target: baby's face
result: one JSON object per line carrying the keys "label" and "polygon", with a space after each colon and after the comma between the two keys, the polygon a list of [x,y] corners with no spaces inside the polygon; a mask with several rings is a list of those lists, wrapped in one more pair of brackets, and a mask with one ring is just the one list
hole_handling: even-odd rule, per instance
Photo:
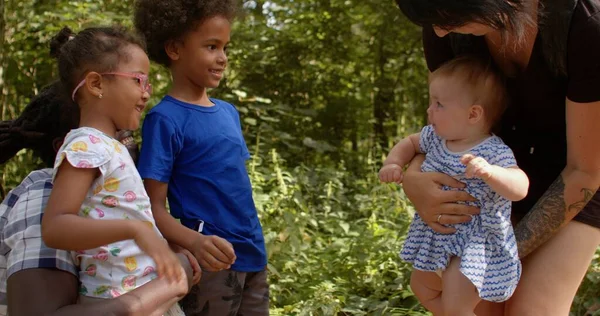
{"label": "baby's face", "polygon": [[451,78],[442,76],[438,76],[431,81],[429,86],[430,98],[429,106],[427,111],[429,124],[431,124],[438,135],[447,140],[455,140],[465,138],[469,133],[469,128],[473,128],[469,122],[469,114],[472,103],[472,99],[462,85]]}

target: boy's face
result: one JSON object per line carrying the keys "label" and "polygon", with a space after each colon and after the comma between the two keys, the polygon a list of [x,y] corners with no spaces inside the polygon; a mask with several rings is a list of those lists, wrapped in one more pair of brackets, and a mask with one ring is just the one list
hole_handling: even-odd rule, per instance
{"label": "boy's face", "polygon": [[469,121],[469,115],[472,103],[469,97],[469,92],[464,90],[464,85],[452,78],[441,75],[434,78],[430,83],[429,89],[430,93],[430,99],[429,106],[427,110],[428,120],[433,127],[436,133],[442,138],[448,140],[464,139],[468,134],[471,124]]}
{"label": "boy's face", "polygon": [[203,21],[193,30],[186,34],[178,48],[178,59],[173,61],[172,64],[177,66],[183,75],[191,82],[197,86],[205,88],[216,88],[219,84],[227,64],[227,57],[226,52],[230,39],[230,32],[231,28],[229,20],[220,16],[214,16]]}

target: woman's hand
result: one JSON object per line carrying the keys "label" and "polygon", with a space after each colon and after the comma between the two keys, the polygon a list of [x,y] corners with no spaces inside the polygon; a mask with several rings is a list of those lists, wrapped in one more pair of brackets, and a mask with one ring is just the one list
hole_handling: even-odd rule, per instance
{"label": "woman's hand", "polygon": [[198,284],[200,280],[202,275],[202,271],[200,266],[197,260],[191,252],[184,248],[180,246],[173,243],[169,243],[170,246],[173,252],[184,255],[187,259],[192,269],[192,274],[189,286],[190,288],[194,285]]}
{"label": "woman's hand", "polygon": [[467,222],[471,220],[471,215],[475,215],[479,213],[479,209],[475,207],[456,203],[458,201],[476,201],[473,197],[464,191],[454,190],[450,190],[446,191],[442,189],[443,185],[454,188],[464,188],[464,184],[449,176],[441,173],[429,172],[420,172],[420,167],[425,157],[421,155],[414,158],[404,175],[403,182],[403,188],[405,193],[414,206],[417,212],[424,222],[434,230],[440,233],[447,234],[454,233],[456,230],[452,227],[444,226],[454,224]]}
{"label": "woman's hand", "polygon": [[133,132],[128,130],[119,130],[121,131],[117,131],[116,138],[119,141],[126,147],[133,161],[137,164],[137,160],[139,155],[139,148],[133,136]]}

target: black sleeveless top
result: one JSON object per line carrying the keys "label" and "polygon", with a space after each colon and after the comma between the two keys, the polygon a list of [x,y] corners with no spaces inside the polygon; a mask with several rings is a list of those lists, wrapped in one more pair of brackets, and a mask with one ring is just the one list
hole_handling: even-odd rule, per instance
{"label": "black sleeveless top", "polygon": [[[513,203],[513,213],[516,221],[529,211],[566,166],[567,147],[566,138],[565,98],[575,102],[586,103],[600,101],[600,0],[579,0],[572,15],[566,50],[566,60],[567,72],[566,76],[557,76],[543,55],[544,46],[541,40],[542,27],[540,27],[528,66],[523,71],[507,80],[507,87],[511,102],[501,121],[498,133],[514,152],[519,167],[525,171],[530,180],[529,194],[524,200]],[[426,61],[430,71],[437,69],[441,64],[455,57],[448,36],[440,38],[435,35],[433,27],[423,27],[423,42]],[[576,216],[575,220],[600,228],[600,190],[585,208]],[[483,37],[473,37],[471,53],[489,58],[490,54]],[[589,146],[600,146],[600,144],[589,144]]]}

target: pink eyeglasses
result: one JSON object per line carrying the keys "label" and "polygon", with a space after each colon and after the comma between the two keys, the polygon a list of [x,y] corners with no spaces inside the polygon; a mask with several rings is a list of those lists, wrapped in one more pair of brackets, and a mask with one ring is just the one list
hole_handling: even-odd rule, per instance
{"label": "pink eyeglasses", "polygon": [[[100,73],[100,75],[113,75],[126,77],[133,78],[137,78],[142,92],[147,92],[152,95],[152,87],[149,81],[148,75],[143,74],[139,73],[134,73],[112,72],[108,72],[106,73]],[[75,95],[79,88],[83,86],[86,81],[84,78],[74,89],[72,95],[72,100],[75,101]]]}

